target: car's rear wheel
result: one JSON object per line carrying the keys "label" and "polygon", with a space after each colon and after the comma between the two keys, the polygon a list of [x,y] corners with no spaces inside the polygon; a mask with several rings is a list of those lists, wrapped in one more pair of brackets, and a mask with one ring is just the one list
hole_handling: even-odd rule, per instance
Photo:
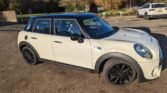
{"label": "car's rear wheel", "polygon": [[136,72],[133,66],[131,66],[133,65],[123,60],[119,59],[110,59],[105,65],[103,71],[103,76],[104,78],[109,84],[114,85],[125,85],[129,84],[135,80],[136,76]]}
{"label": "car's rear wheel", "polygon": [[26,46],[22,48],[22,53],[23,57],[28,64],[30,64],[34,65],[38,63],[38,59],[36,55],[33,50],[29,47]]}

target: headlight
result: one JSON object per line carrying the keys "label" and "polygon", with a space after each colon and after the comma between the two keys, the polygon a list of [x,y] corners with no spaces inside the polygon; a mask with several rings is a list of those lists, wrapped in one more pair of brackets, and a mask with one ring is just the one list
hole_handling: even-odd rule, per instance
{"label": "headlight", "polygon": [[134,47],[135,50],[141,57],[146,58],[150,58],[151,59],[152,58],[152,54],[150,50],[147,48],[139,44],[135,44]]}

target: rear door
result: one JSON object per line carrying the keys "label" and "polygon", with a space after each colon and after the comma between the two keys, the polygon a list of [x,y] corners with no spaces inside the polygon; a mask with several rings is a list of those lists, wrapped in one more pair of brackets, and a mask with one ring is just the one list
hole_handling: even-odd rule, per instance
{"label": "rear door", "polygon": [[28,39],[30,44],[35,48],[38,53],[40,57],[41,58],[43,59],[54,60],[53,52],[52,47],[52,42],[51,27],[51,19],[49,18],[43,18],[39,19],[36,19],[34,25],[32,29],[32,32],[28,34]]}
{"label": "rear door", "polygon": [[167,6],[164,4],[153,4],[152,7],[152,13],[155,15],[163,14],[167,14]]}

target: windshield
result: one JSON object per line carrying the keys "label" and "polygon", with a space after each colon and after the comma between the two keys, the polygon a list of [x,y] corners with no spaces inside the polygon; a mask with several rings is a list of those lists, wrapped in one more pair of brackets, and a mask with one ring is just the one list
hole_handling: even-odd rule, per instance
{"label": "windshield", "polygon": [[96,16],[91,16],[87,17],[82,17],[78,19],[79,21],[79,22],[83,28],[86,32],[91,38],[98,39],[110,36],[111,35],[115,32],[111,26],[106,22],[100,18]]}

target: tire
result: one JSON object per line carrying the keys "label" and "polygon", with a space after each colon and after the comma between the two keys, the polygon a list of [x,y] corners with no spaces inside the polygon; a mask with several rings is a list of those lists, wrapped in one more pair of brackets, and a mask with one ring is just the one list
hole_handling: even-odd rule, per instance
{"label": "tire", "polygon": [[150,20],[150,16],[149,18],[147,11],[144,15],[144,19],[146,20]]}
{"label": "tire", "polygon": [[22,55],[26,62],[27,63],[33,65],[37,64],[38,62],[39,64],[38,59],[36,55],[32,49],[30,47],[26,46],[24,48],[23,46],[21,53],[22,51]]}
{"label": "tire", "polygon": [[126,61],[119,59],[111,59],[109,60],[108,60],[106,64],[105,63],[104,68],[102,74],[105,81],[111,85],[121,86],[130,84],[131,83],[136,79],[136,73],[137,75],[135,68],[134,69],[133,65]]}

